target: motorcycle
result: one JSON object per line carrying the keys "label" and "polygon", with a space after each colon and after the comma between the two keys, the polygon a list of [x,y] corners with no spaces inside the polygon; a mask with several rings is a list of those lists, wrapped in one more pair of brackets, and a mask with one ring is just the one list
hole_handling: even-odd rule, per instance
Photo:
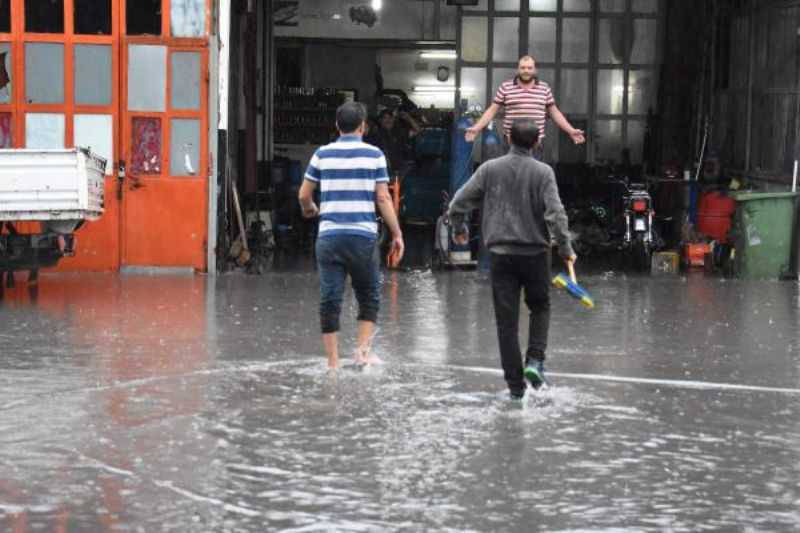
{"label": "motorcycle", "polygon": [[658,239],[653,228],[654,211],[652,198],[644,184],[629,184],[624,181],[619,181],[624,186],[623,203],[624,235],[622,242],[622,246],[630,259],[632,264],[636,270],[643,271],[650,269],[652,254],[657,246]]}

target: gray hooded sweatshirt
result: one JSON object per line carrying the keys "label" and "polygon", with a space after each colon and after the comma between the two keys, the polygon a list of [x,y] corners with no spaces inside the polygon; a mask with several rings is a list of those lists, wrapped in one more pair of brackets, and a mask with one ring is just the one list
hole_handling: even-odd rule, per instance
{"label": "gray hooded sweatshirt", "polygon": [[546,251],[550,248],[550,230],[559,246],[559,253],[563,258],[574,255],[568,231],[568,220],[559,195],[554,173],[550,166],[534,159],[529,151],[512,145],[509,154],[482,164],[468,181],[455,195],[449,207],[448,214],[457,234],[464,226],[465,216],[474,209],[480,207],[482,216],[481,232],[485,245],[493,254],[537,255]]}

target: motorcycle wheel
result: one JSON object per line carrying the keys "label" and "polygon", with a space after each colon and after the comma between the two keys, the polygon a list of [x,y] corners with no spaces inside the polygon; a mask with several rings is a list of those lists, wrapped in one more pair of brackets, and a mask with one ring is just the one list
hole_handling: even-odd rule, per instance
{"label": "motorcycle wheel", "polygon": [[651,264],[652,250],[649,244],[645,242],[643,235],[637,235],[633,244],[632,245],[632,253],[633,265],[636,271],[642,272],[649,271]]}

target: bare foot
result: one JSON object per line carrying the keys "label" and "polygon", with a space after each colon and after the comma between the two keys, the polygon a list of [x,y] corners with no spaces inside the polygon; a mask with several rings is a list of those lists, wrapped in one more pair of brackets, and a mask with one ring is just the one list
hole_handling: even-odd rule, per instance
{"label": "bare foot", "polygon": [[368,348],[357,348],[354,357],[354,362],[359,365],[364,365],[368,364],[369,355]]}
{"label": "bare foot", "polygon": [[369,352],[369,348],[361,348],[356,350],[355,360],[356,364],[367,365],[378,364],[382,364],[382,360],[375,355]]}
{"label": "bare foot", "polygon": [[374,365],[378,365],[383,364],[383,362],[380,358],[373,354],[369,354],[371,355],[368,355],[366,360],[366,364],[371,365],[376,364]]}

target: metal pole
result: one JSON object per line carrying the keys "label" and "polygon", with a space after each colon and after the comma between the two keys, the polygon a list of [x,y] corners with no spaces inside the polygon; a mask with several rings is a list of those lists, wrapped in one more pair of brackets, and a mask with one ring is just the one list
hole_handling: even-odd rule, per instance
{"label": "metal pole", "polygon": [[748,34],[749,45],[748,50],[748,68],[747,91],[746,133],[745,160],[745,172],[749,173],[751,166],[752,128],[753,104],[753,76],[755,56],[755,12],[751,1],[748,6],[749,27]]}

